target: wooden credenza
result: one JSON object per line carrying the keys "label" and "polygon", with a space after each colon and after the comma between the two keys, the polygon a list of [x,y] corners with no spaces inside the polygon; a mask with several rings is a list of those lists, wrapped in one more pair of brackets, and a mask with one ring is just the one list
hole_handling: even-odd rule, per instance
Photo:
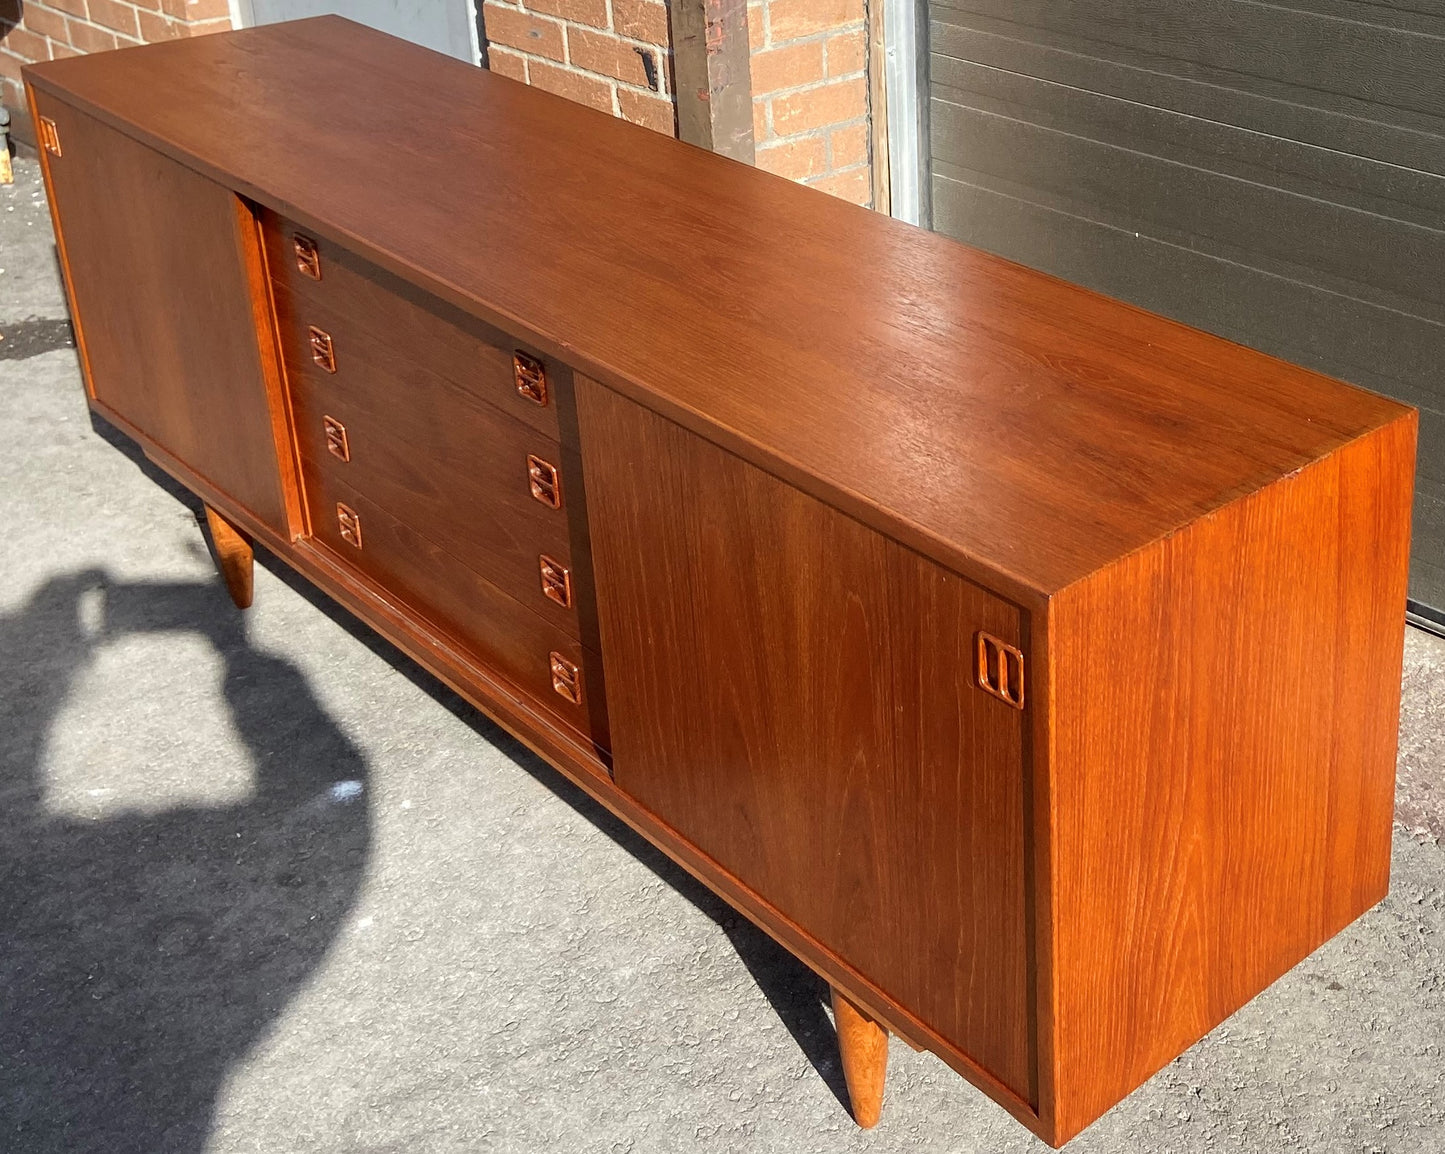
{"label": "wooden credenza", "polygon": [[26,70],[91,405],[206,502],[217,554],[234,597],[249,603],[251,544],[261,543],[434,671],[783,943],[831,983],[856,1117],[877,1120],[888,1032],[934,1052],[1050,1143],[1063,1143],[1387,892],[1416,419],[1409,409],[341,20],[325,18],[40,65]]}

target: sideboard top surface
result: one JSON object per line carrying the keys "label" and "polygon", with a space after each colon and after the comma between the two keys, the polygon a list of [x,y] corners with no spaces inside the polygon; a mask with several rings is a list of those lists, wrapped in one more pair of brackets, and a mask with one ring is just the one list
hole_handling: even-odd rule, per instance
{"label": "sideboard top surface", "polygon": [[517,335],[803,488],[1012,597],[1034,601],[1403,415],[1400,405],[333,16],[54,62],[26,69],[31,82]]}

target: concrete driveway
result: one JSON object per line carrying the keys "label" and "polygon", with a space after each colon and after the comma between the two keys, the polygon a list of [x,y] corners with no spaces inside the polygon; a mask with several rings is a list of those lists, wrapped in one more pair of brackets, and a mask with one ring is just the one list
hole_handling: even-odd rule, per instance
{"label": "concrete driveway", "polygon": [[[18,184],[0,191],[0,705],[0,1152],[547,1151],[1020,1152],[1046,1149],[932,1056],[895,1044],[883,1123],[859,1132],[848,1117],[822,983],[476,712],[266,556],[258,559],[255,608],[243,617],[232,608],[207,556],[194,504],[84,408],[35,162],[20,161]],[[1080,1154],[1213,1151],[1445,1151],[1445,771],[1445,640],[1409,632],[1393,895],[1153,1079],[1069,1147]]]}

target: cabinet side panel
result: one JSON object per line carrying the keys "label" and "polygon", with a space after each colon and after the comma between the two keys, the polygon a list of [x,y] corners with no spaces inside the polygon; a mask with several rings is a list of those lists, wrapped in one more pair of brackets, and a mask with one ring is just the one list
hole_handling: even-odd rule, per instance
{"label": "cabinet side panel", "polygon": [[244,235],[233,193],[39,91],[36,110],[56,122],[62,154],[47,156],[48,189],[64,239],[72,307],[83,342],[94,399],[281,533],[288,527],[243,245],[257,243],[254,236]]}
{"label": "cabinet side panel", "polygon": [[1063,592],[1051,608],[1053,865],[1052,872],[1057,1138],[1069,1138],[1386,894],[1388,886],[1415,435],[1414,413]]}
{"label": "cabinet side panel", "polygon": [[983,629],[1012,645],[1021,644],[1019,609],[600,385],[578,377],[577,392],[617,784],[1025,1101],[1037,1101],[1028,1013],[1030,986],[1024,871],[1023,712],[986,694],[973,683],[974,635]]}

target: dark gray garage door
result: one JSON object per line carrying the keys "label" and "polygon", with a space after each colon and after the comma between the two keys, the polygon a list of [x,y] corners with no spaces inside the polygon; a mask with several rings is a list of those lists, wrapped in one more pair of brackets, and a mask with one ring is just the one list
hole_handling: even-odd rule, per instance
{"label": "dark gray garage door", "polygon": [[1206,0],[930,0],[930,109],[933,227],[959,239],[1420,406],[1422,423],[1411,597],[1427,607],[1445,607],[1445,0],[1288,0],[1282,3]]}

